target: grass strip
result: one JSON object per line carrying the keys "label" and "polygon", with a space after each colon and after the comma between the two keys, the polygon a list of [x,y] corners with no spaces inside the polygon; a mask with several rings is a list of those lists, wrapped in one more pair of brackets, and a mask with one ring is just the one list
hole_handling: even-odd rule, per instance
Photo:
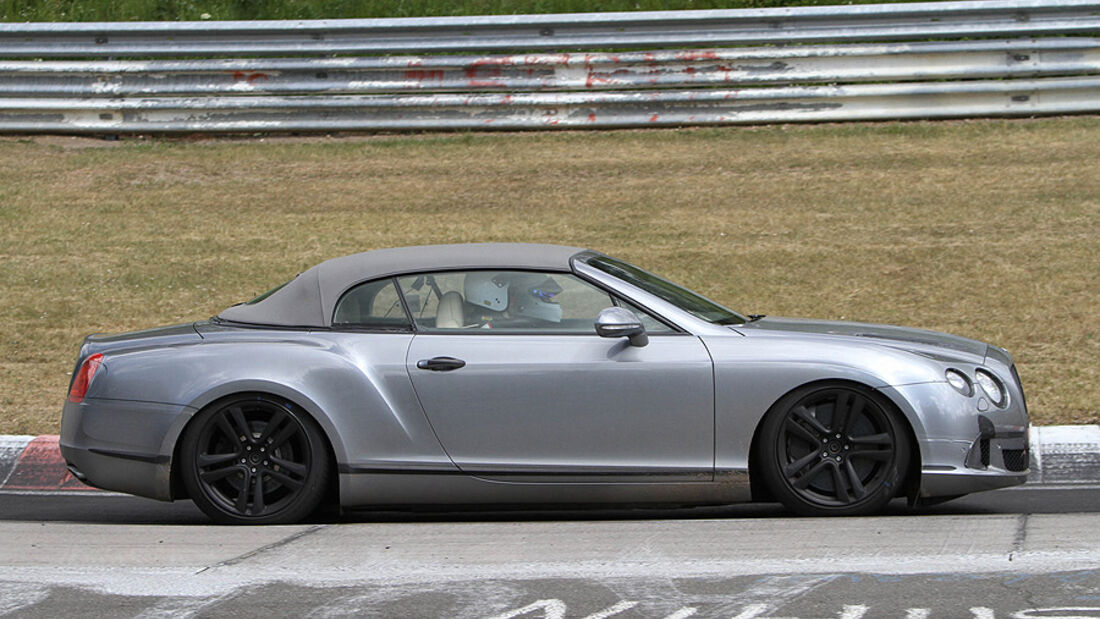
{"label": "grass strip", "polygon": [[[836,0],[460,0],[450,2],[431,0],[251,0],[209,0],[202,2],[185,0],[0,0],[0,21],[30,21],[53,22],[86,21],[159,21],[309,19],[454,16],[670,10],[754,8],[839,4]],[[881,0],[850,0],[844,4],[870,4]]]}
{"label": "grass strip", "polygon": [[90,331],[116,332],[206,318],[279,283],[323,259],[375,248],[432,243],[491,241],[549,242],[592,247],[646,266],[743,312],[904,324],[956,333],[1005,346],[1016,356],[1035,423],[1097,423],[1100,398],[1100,173],[1100,117],[597,132],[184,140],[0,139],[0,319],[7,326],[0,340],[0,433],[55,433],[78,344]]}

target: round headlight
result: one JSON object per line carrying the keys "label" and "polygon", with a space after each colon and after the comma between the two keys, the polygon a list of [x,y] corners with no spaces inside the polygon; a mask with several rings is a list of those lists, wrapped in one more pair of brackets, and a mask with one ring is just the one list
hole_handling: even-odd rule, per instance
{"label": "round headlight", "polygon": [[981,369],[977,369],[975,374],[976,380],[995,406],[1000,407],[1004,406],[1006,402],[1006,396],[1004,388],[998,379],[989,372]]}
{"label": "round headlight", "polygon": [[947,381],[951,386],[965,396],[971,396],[973,392],[972,384],[965,374],[955,369],[948,369],[945,373]]}

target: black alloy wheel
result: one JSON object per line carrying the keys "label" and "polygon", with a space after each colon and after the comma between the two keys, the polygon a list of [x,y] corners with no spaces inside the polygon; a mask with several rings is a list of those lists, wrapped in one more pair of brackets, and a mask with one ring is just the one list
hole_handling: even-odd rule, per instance
{"label": "black alloy wheel", "polygon": [[766,482],[776,497],[790,509],[802,515],[864,515],[879,512],[898,492],[909,461],[909,442],[903,423],[891,404],[872,390],[849,385],[815,385],[797,390],[785,397],[768,413],[762,428],[760,462]]}
{"label": "black alloy wheel", "polygon": [[310,417],[286,402],[264,395],[247,395],[224,400],[198,413],[185,432],[180,453],[183,481],[191,499],[216,522],[227,524],[268,524],[297,522],[314,511],[323,497],[330,473],[327,447],[320,430]]}

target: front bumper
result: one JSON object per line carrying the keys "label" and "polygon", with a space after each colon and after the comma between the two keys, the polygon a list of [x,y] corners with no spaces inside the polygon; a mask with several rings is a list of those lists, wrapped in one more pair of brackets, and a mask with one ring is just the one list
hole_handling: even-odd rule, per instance
{"label": "front bumper", "polygon": [[168,501],[173,499],[171,477],[173,447],[185,423],[195,412],[191,407],[149,402],[87,398],[81,403],[66,402],[62,417],[60,448],[67,465],[81,481],[98,488]]}
{"label": "front bumper", "polygon": [[985,403],[979,408],[978,397],[964,397],[945,383],[930,383],[889,388],[891,397],[909,407],[905,412],[911,421],[920,450],[920,483],[914,497],[918,499],[953,496],[1017,485],[1025,483],[1029,473],[1029,418],[1017,385],[1013,385],[1013,390],[1019,397],[1012,398],[1004,408],[991,410]]}

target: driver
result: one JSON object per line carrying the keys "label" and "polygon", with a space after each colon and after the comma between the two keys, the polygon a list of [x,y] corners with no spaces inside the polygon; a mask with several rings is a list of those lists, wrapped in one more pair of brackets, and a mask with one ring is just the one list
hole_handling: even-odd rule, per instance
{"label": "driver", "polygon": [[479,326],[483,328],[493,328],[494,321],[500,325],[505,321],[509,327],[537,326],[537,322],[561,323],[563,310],[554,298],[563,291],[561,286],[551,277],[544,274],[526,273],[473,272],[466,275],[464,283],[464,294],[468,309],[465,323],[470,326]]}
{"label": "driver", "polygon": [[562,319],[562,308],[554,298],[564,290],[552,277],[542,274],[531,273],[515,275],[509,289],[509,302],[508,311],[512,316],[531,318],[542,322],[560,323]]}

